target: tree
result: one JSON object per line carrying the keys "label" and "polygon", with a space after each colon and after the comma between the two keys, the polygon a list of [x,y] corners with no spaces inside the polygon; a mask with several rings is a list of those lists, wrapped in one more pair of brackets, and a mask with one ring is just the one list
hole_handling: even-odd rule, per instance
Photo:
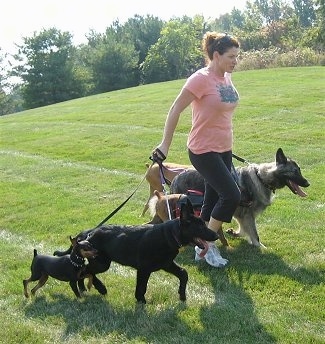
{"label": "tree", "polygon": [[279,21],[282,17],[283,13],[283,9],[285,5],[282,0],[255,0],[255,2],[254,3],[259,10],[263,18],[265,23],[270,23],[275,21]]}
{"label": "tree", "polygon": [[233,31],[234,28],[243,29],[245,21],[245,18],[243,13],[239,10],[235,8],[234,8],[231,13],[232,23],[231,31]]}
{"label": "tree", "polygon": [[124,30],[117,20],[111,26],[107,28],[105,34],[98,34],[93,32],[91,36],[87,38],[89,42],[88,44],[86,60],[85,62],[91,72],[94,88],[92,93],[98,93],[121,89],[138,85],[139,81],[138,62],[139,58],[139,54],[135,49],[134,45],[129,36],[124,34]]}
{"label": "tree", "polygon": [[95,88],[94,89],[95,93],[100,93],[135,86],[138,84],[137,71],[138,55],[135,50],[133,45],[129,43],[123,43],[113,40],[106,44],[104,42],[95,49],[92,62],[92,70]]}
{"label": "tree", "polygon": [[[301,21],[304,20],[307,26],[307,18],[313,18],[313,14],[312,0],[296,0],[295,3],[296,8],[293,8],[288,2],[280,0],[273,0],[269,1],[263,0],[256,0],[253,2],[247,2],[244,12],[245,21],[241,28],[237,27],[233,31],[240,39],[243,50],[259,50],[277,47],[284,51],[304,45],[310,46],[314,46],[311,42],[314,35],[309,32],[306,36],[306,27],[301,26]],[[311,20],[309,25],[314,25]]]}
{"label": "tree", "polygon": [[20,110],[19,103],[19,99],[16,97],[12,97],[12,93],[14,89],[9,81],[10,74],[8,70],[9,66],[9,61],[7,61],[7,54],[2,52],[0,47],[0,116],[8,114],[13,113]]}
{"label": "tree", "polygon": [[134,44],[135,49],[139,55],[139,66],[143,62],[147,54],[150,47],[155,44],[160,36],[160,33],[164,23],[160,18],[148,15],[144,17],[137,15],[133,16],[135,17],[129,19],[123,26],[123,31],[126,37],[129,37],[130,41]]}
{"label": "tree", "polygon": [[76,73],[76,67],[74,59],[75,49],[71,42],[72,36],[67,32],[62,32],[54,28],[42,31],[38,34],[34,33],[33,37],[23,39],[24,43],[19,49],[19,53],[15,56],[16,60],[24,63],[14,68],[14,74],[21,77],[23,81],[22,92],[25,108],[33,108],[51,104],[83,96],[85,94],[83,82],[77,77],[81,76]]}
{"label": "tree", "polygon": [[202,16],[197,16],[192,19],[186,16],[181,19],[177,18],[169,21],[162,29],[160,37],[157,42],[149,49],[147,57],[141,67],[143,80],[144,83],[149,83],[173,80],[188,76],[195,69],[202,65],[204,61],[200,47],[201,42],[205,25]]}
{"label": "tree", "polygon": [[212,25],[214,30],[220,32],[231,32],[233,28],[233,18],[231,14],[227,13],[225,13],[218,18],[214,20],[211,24]]}
{"label": "tree", "polygon": [[7,97],[6,93],[4,89],[6,86],[6,81],[5,68],[3,64],[4,57],[1,53],[1,47],[0,49],[0,115],[3,115],[7,113]]}
{"label": "tree", "polygon": [[305,28],[310,27],[313,25],[316,19],[316,15],[313,0],[293,0],[294,9],[297,16],[299,20],[300,25]]}
{"label": "tree", "polygon": [[324,51],[325,45],[325,0],[316,0],[317,8],[316,13],[317,11],[318,21],[318,25],[315,31],[316,31],[315,40],[319,49],[323,49]]}

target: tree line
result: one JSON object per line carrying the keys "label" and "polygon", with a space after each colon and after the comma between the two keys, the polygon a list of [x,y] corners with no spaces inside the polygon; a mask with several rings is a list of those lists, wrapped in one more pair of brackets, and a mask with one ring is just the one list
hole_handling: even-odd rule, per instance
{"label": "tree line", "polygon": [[[247,2],[245,9],[241,11],[235,8],[229,13],[207,20],[202,16],[174,18],[165,21],[151,15],[143,16],[136,15],[123,23],[116,21],[107,28],[103,34],[92,30],[86,35],[87,43],[76,46],[72,43],[73,37],[71,33],[54,28],[45,29],[31,37],[25,37],[16,54],[12,56],[15,62],[11,67],[3,67],[7,57],[0,48],[0,115],[16,112],[21,110],[34,108],[85,96],[151,83],[173,80],[187,77],[196,69],[204,65],[204,58],[201,51],[201,42],[203,34],[207,31],[227,32],[239,38],[243,52],[258,51],[276,48],[279,52],[286,52],[294,49],[307,47],[315,51],[324,53],[325,33],[325,0],[256,0]],[[8,82],[12,76],[18,77],[21,82],[14,84]]]}

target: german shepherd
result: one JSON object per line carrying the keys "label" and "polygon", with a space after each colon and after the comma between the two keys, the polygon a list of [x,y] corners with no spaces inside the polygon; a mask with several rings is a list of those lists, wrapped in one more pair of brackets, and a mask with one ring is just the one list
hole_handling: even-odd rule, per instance
{"label": "german shepherd", "polygon": [[[207,241],[212,241],[217,240],[218,236],[215,232],[207,228],[204,222],[200,218],[195,216],[191,202],[183,203],[179,218],[156,225],[148,224],[133,226],[125,226],[113,225],[101,226],[92,230],[81,232],[77,237],[83,238],[87,235],[85,239],[93,248],[97,250],[97,256],[86,267],[85,275],[94,275],[102,271],[103,266],[108,270],[112,261],[135,268],[137,271],[135,297],[138,303],[146,303],[145,295],[149,278],[152,272],[157,271],[161,269],[176,276],[179,280],[179,287],[178,291],[181,302],[186,300],[186,289],[188,278],[188,274],[186,270],[175,263],[175,259],[181,247],[189,245],[198,245],[201,249],[206,250],[208,246]],[[95,263],[97,259],[101,260],[98,267]],[[56,252],[57,256],[62,253]]]}
{"label": "german shepherd", "polygon": [[[244,167],[237,167],[235,177],[242,192],[242,198],[245,201],[235,210],[234,217],[239,225],[239,230],[228,229],[227,233],[235,237],[241,237],[248,236],[250,244],[259,247],[265,247],[260,241],[257,231],[256,222],[256,217],[268,207],[272,203],[276,190],[287,186],[293,193],[302,197],[306,197],[306,193],[299,187],[307,187],[311,184],[302,175],[300,168],[294,160],[286,157],[281,148],[276,151],[276,158],[274,162],[258,164],[250,164]],[[170,186],[171,194],[167,196],[170,203],[170,208],[175,207],[176,201],[182,194],[186,194],[188,189],[204,190],[204,178],[195,170],[188,170],[181,173],[174,178]],[[156,193],[149,203],[151,214],[155,222],[159,218],[164,221],[168,215],[166,208],[167,204],[166,196]]]}

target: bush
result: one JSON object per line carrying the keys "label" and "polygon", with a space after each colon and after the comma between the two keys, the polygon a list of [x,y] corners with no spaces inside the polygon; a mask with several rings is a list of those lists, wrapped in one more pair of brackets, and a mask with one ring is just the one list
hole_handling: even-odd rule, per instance
{"label": "bush", "polygon": [[320,59],[320,54],[315,53],[315,51],[314,51],[309,48],[305,48],[301,49],[298,49],[277,55],[277,56],[274,62],[275,62],[276,67],[283,67],[306,66],[319,65]]}
{"label": "bush", "polygon": [[278,48],[273,48],[271,49],[251,50],[243,52],[241,54],[237,68],[239,70],[261,69],[265,69],[272,65],[276,55],[280,54],[280,49]]}
{"label": "bush", "polygon": [[278,67],[296,67],[300,66],[325,65],[325,53],[319,53],[309,48],[298,48],[294,50],[290,51],[284,52],[279,48],[272,48],[270,49],[263,49],[258,51],[254,50],[247,51],[241,53],[240,60],[236,70],[262,69]]}

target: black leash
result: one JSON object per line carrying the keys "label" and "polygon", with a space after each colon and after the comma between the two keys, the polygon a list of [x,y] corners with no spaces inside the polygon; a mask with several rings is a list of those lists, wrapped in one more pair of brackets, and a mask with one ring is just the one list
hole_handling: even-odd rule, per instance
{"label": "black leash", "polygon": [[[139,188],[145,179],[146,173],[143,178],[132,193],[128,196],[126,200],[123,202],[113,211],[104,219],[94,228],[96,228],[100,227],[102,225],[117,213],[131,198],[136,192]],[[153,166],[154,162],[150,165],[149,170]]]}
{"label": "black leash", "polygon": [[239,161],[243,163],[250,164],[252,164],[247,160],[234,154],[232,154],[232,157]]}
{"label": "black leash", "polygon": [[[239,184],[239,178],[235,167],[232,161],[231,166],[231,173],[237,184],[238,186]],[[232,153],[232,157],[239,161],[243,163],[245,163],[249,165],[250,163],[250,162],[243,158],[236,155]]]}
{"label": "black leash", "polygon": [[[152,164],[150,165],[149,170],[156,162],[159,166],[161,175],[167,185],[170,185],[171,182],[166,178],[163,172],[164,167],[162,163],[165,158],[166,158],[160,150],[157,150],[159,155],[155,154],[151,157],[150,156],[150,160],[152,160]],[[145,174],[143,178],[140,182],[135,189],[127,198],[124,202],[123,202],[113,211],[98,224],[95,228],[97,228],[104,224],[107,221],[112,217],[129,201],[139,188],[145,179]],[[245,163],[250,164],[247,160],[238,156],[234,154],[232,154],[233,157],[239,161]],[[233,167],[234,171],[236,170]]]}
{"label": "black leash", "polygon": [[[94,228],[96,228],[100,227],[102,225],[117,213],[131,198],[136,192],[139,188],[145,179],[146,175],[146,173],[143,178],[132,193],[128,196],[126,200],[123,202],[113,211],[105,218]],[[159,165],[161,169],[162,163],[162,161],[166,158],[163,153],[159,150],[157,150],[157,152],[153,154],[150,158],[151,161],[152,159],[152,163],[149,168],[150,170],[155,163],[156,163],[160,164]]]}
{"label": "black leash", "polygon": [[[240,206],[246,207],[250,207],[252,204],[251,194],[250,196],[249,194],[249,199],[243,198],[243,196],[242,195],[245,194],[245,187],[241,187],[240,185],[239,178],[238,174],[234,165],[232,161],[231,166],[231,173],[240,190],[241,193],[241,197]],[[232,154],[232,157],[239,161],[248,165],[252,164],[247,160],[234,154]]]}

